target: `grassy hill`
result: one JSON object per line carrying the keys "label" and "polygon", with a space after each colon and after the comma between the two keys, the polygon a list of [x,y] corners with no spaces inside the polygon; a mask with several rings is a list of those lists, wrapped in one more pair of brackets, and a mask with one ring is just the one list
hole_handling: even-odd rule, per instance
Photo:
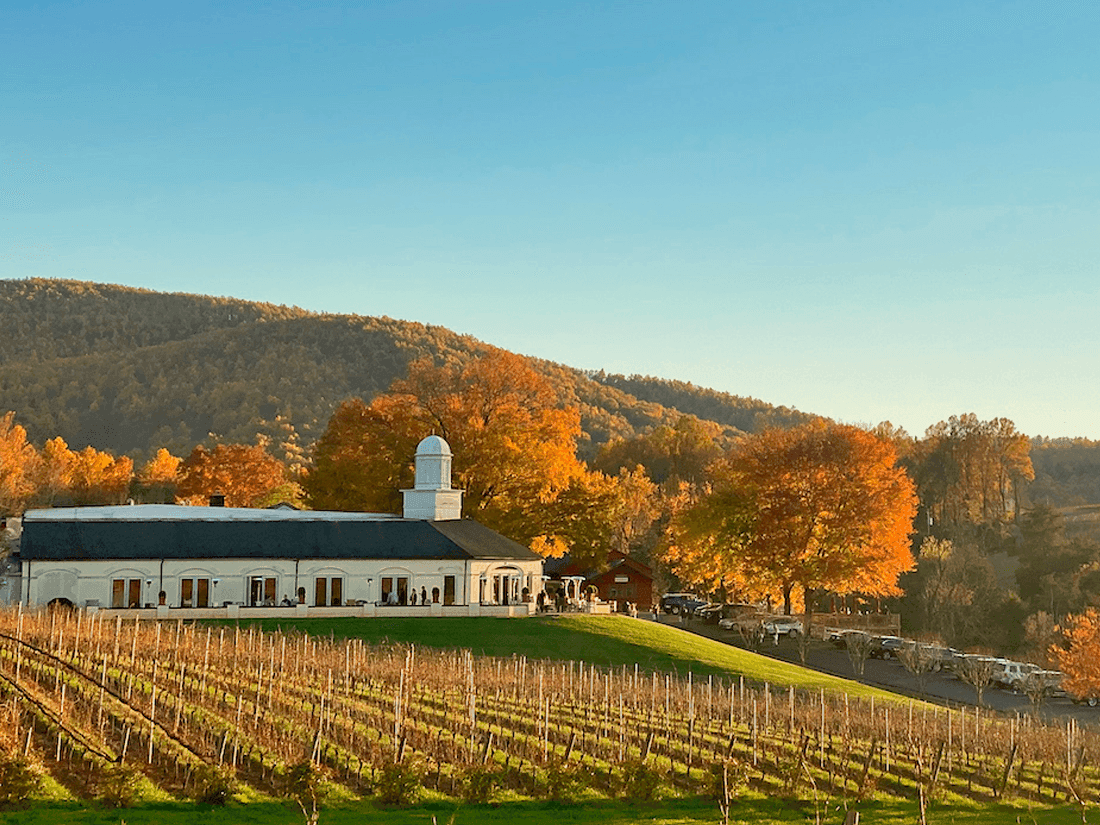
{"label": "grassy hill", "polygon": [[259,627],[266,631],[295,630],[322,637],[361,639],[368,644],[401,643],[443,650],[469,649],[476,655],[499,657],[525,656],[530,659],[557,661],[576,660],[603,668],[632,670],[637,663],[641,671],[669,672],[685,679],[690,671],[695,677],[743,677],[755,683],[802,688],[823,688],[856,696],[902,701],[899,695],[780,661],[666,625],[619,616],[569,616],[522,619],[468,618],[443,619],[421,618],[396,619],[374,618],[310,619],[302,622],[274,620],[241,624]]}
{"label": "grassy hill", "polygon": [[[461,362],[485,350],[488,344],[440,327],[382,317],[312,313],[299,308],[207,296],[157,292],[76,281],[28,279],[0,282],[0,397],[37,444],[58,434],[77,450],[85,446],[143,457],[161,446],[182,454],[214,433],[229,441],[251,443],[260,432],[282,442],[292,430],[306,447],[320,435],[337,404],[355,395],[368,400],[405,374],[409,361],[422,356]],[[771,423],[795,423],[807,417],[796,411],[663,379],[606,375],[544,361],[532,361],[556,386],[562,401],[580,408],[585,437],[580,449],[585,458],[611,437],[628,437],[674,420],[686,412],[718,421],[731,435]]]}

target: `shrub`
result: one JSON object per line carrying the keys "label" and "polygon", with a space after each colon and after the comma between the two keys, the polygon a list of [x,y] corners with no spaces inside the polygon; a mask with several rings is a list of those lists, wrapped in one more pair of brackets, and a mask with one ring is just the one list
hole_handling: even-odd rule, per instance
{"label": "shrub", "polygon": [[651,801],[657,797],[662,779],[661,774],[645,762],[640,760],[630,760],[620,765],[621,775],[621,795],[629,801]]}
{"label": "shrub", "polygon": [[556,763],[548,768],[546,772],[546,783],[544,793],[547,798],[558,801],[567,801],[576,797],[585,786],[579,767],[571,763]]}
{"label": "shrub", "polygon": [[406,760],[401,762],[389,765],[378,774],[376,785],[379,801],[385,804],[402,805],[412,804],[419,799],[421,788],[422,772],[419,765],[412,761]]}
{"label": "shrub", "polygon": [[476,766],[467,770],[462,777],[461,788],[461,796],[466,803],[481,804],[489,802],[492,798],[495,791],[501,784],[501,776],[494,768],[485,766]]}
{"label": "shrub", "polygon": [[98,798],[107,806],[113,808],[126,808],[131,807],[139,801],[140,795],[139,791],[143,776],[139,771],[121,764],[107,766],[102,771],[97,782]]}
{"label": "shrub", "polygon": [[228,802],[234,791],[235,784],[232,776],[224,770],[213,766],[203,766],[196,774],[196,800],[201,803],[222,806]]}
{"label": "shrub", "polygon": [[749,767],[741,760],[734,758],[715,761],[708,766],[709,782],[708,795],[712,798],[719,800],[735,797],[747,788],[748,782]]}
{"label": "shrub", "polygon": [[21,755],[14,756],[0,756],[0,807],[17,807],[27,803],[40,790],[42,781],[41,777],[26,758]]}

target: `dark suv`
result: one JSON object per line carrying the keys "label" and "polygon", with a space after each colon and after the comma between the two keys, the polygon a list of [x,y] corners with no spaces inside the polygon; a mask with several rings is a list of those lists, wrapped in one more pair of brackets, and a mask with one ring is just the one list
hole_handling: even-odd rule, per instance
{"label": "dark suv", "polygon": [[689,615],[697,608],[708,603],[689,593],[669,593],[664,595],[661,599],[660,607],[663,612],[676,615],[683,613]]}

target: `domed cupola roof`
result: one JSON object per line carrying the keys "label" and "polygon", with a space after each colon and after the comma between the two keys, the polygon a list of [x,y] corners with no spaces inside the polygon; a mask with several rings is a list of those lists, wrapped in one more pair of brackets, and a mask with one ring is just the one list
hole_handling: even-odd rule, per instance
{"label": "domed cupola roof", "polygon": [[442,437],[435,435],[430,435],[421,440],[417,447],[416,456],[451,456],[452,452],[448,444]]}
{"label": "domed cupola roof", "polygon": [[415,457],[415,481],[413,490],[403,490],[404,503],[403,514],[405,518],[440,520],[460,519],[462,492],[451,487],[452,452],[446,441],[441,436],[429,435],[418,444]]}

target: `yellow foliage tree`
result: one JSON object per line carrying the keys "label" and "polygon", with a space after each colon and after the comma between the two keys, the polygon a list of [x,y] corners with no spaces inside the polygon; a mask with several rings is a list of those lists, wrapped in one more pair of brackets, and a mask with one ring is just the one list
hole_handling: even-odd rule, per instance
{"label": "yellow foliage tree", "polygon": [[698,483],[705,479],[707,465],[721,457],[731,442],[718,424],[685,414],[677,420],[674,426],[661,425],[646,433],[627,440],[623,439],[612,441],[602,447],[595,462],[597,468],[613,473],[622,468],[643,467],[651,480],[659,485],[667,485],[674,490],[681,482]]}
{"label": "yellow foliage tree", "polygon": [[172,484],[176,482],[179,469],[182,459],[172,454],[166,449],[160,447],[154,457],[143,466],[139,474],[139,480],[145,485]]}
{"label": "yellow foliage tree", "polygon": [[69,448],[64,439],[58,436],[47,441],[43,446],[34,476],[35,500],[46,505],[52,505],[59,495],[68,491],[72,483],[76,456]]}
{"label": "yellow foliage tree", "polygon": [[134,494],[146,503],[172,503],[175,499],[179,470],[182,459],[172,454],[166,449],[160,448],[152,459],[143,465],[138,475],[138,487]]}
{"label": "yellow foliage tree", "polygon": [[681,502],[670,525],[668,556],[677,571],[690,580],[720,584],[735,592],[778,594],[786,612],[790,614],[793,594],[801,596],[808,619],[816,591],[878,595],[896,594],[898,575],[914,566],[909,544],[916,501],[912,483],[897,465],[893,445],[860,428],[819,421],[792,430],[771,430],[742,440],[725,459],[711,466],[709,490],[697,499]]}
{"label": "yellow foliage tree", "polygon": [[133,475],[133,464],[131,459],[124,456],[117,459],[108,453],[99,451],[90,446],[74,454],[70,466],[70,489],[75,503],[84,505],[89,504],[116,504],[125,501]]}
{"label": "yellow foliage tree", "polygon": [[34,480],[39,460],[37,451],[27,440],[26,430],[20,425],[16,424],[14,412],[8,412],[0,418],[0,514],[13,513],[20,513],[35,490]]}

